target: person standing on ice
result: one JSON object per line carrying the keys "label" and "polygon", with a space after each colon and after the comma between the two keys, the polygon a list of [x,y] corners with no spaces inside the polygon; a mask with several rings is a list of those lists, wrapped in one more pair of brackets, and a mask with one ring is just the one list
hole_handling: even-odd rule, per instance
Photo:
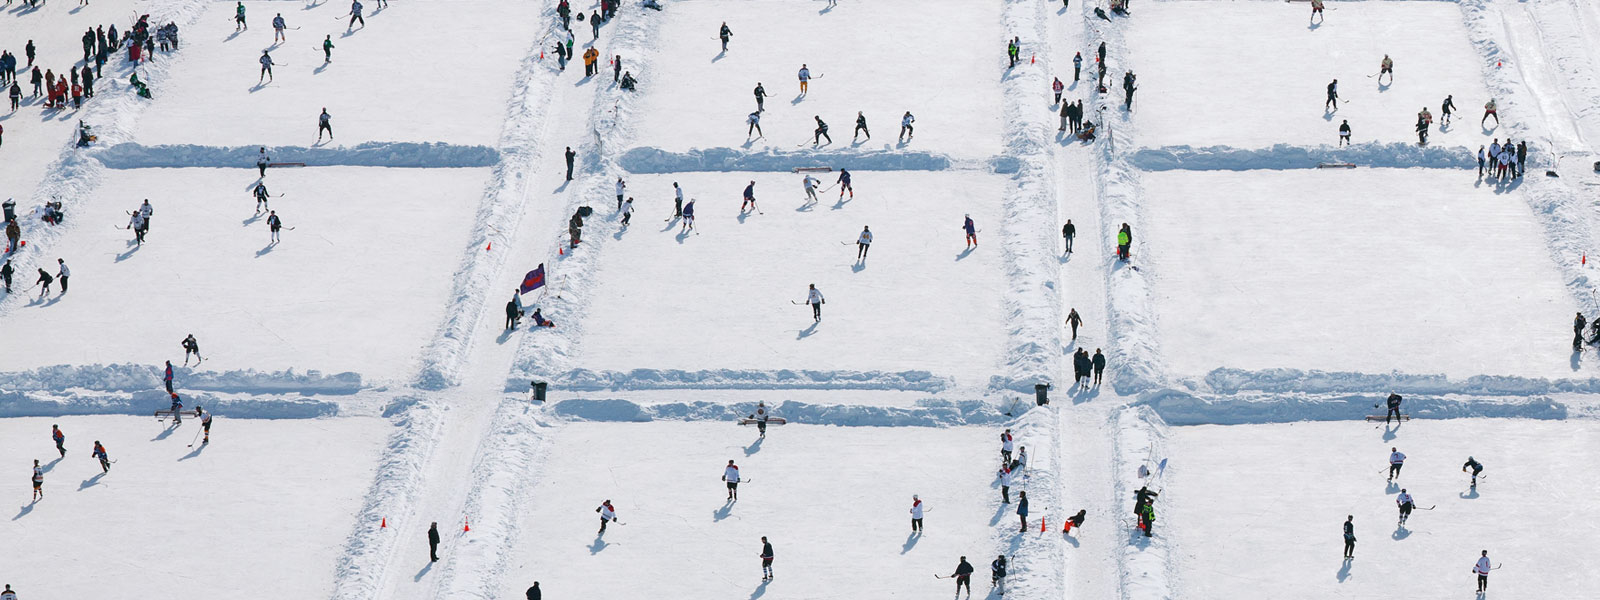
{"label": "person standing on ice", "polygon": [[1018,60],[1020,50],[1019,43],[1019,38],[1012,38],[1014,39],[1008,42],[1007,53],[1010,63],[1008,68],[1014,68]]}
{"label": "person standing on ice", "polygon": [[542,600],[542,592],[540,589],[540,583],[536,580],[531,587],[526,590],[525,595],[525,600]]}
{"label": "person standing on ice", "polygon": [[164,380],[164,385],[167,392],[172,394],[173,390],[174,370],[169,360],[165,361]]}
{"label": "person standing on ice", "polygon": [[1383,75],[1385,74],[1389,75],[1390,83],[1391,85],[1393,82],[1393,75],[1392,71],[1393,67],[1393,61],[1386,53],[1380,64],[1380,72],[1377,78],[1377,82],[1381,85],[1383,84]]}
{"label": "person standing on ice", "polygon": [[741,212],[745,212],[747,209],[757,209],[753,188],[755,182],[751,180],[745,189],[744,187],[742,196],[743,200],[741,204]]}
{"label": "person standing on ice", "polygon": [[1469,457],[1463,466],[1462,471],[1467,472],[1470,468],[1471,472],[1471,480],[1470,487],[1475,489],[1478,477],[1484,468],[1482,464],[1475,460],[1472,456]]}
{"label": "person standing on ice", "polygon": [[1404,489],[1402,489],[1396,500],[1399,511],[1399,515],[1398,524],[1403,526],[1406,522],[1415,505],[1413,497]]}
{"label": "person standing on ice", "polygon": [[1076,228],[1069,218],[1062,228],[1062,235],[1064,239],[1064,244],[1065,248],[1064,253],[1070,254],[1072,251],[1072,243],[1076,233]]}
{"label": "person standing on ice", "polygon": [[264,81],[269,82],[272,80],[272,71],[271,67],[275,65],[267,50],[263,50],[262,55],[259,59],[261,66],[260,76],[258,79],[258,86]]}
{"label": "person standing on ice", "polygon": [[1453,102],[1453,95],[1448,95],[1441,105],[1441,131],[1450,124],[1452,115],[1456,108]]}
{"label": "person standing on ice", "polygon": [[739,467],[735,465],[734,460],[730,459],[729,460],[722,477],[722,481],[726,482],[728,493],[727,500],[732,501],[737,501],[737,486],[741,480]]}
{"label": "person standing on ice", "polygon": [[331,115],[324,106],[318,118],[318,135],[317,142],[321,143],[322,133],[326,131],[330,142],[334,139],[334,134],[331,125]]}
{"label": "person standing on ice", "polygon": [[766,536],[761,536],[762,546],[762,550],[759,556],[762,560],[763,580],[769,580],[773,578],[772,562],[774,558],[774,551]]}
{"label": "person standing on ice", "polygon": [[59,429],[58,425],[52,424],[52,438],[60,454],[60,456],[64,458],[66,451],[64,445],[65,437],[63,432]]}
{"label": "person standing on ice", "polygon": [[923,503],[918,496],[913,494],[913,503],[909,511],[911,515],[911,525],[913,533],[920,533],[922,529],[924,510]]}
{"label": "person standing on ice", "polygon": [[334,44],[331,41],[331,34],[326,36],[324,41],[322,44],[322,49],[325,55],[325,63],[331,63],[331,50],[335,48]]}
{"label": "person standing on ice", "polygon": [[684,201],[683,192],[677,181],[673,183],[675,202],[675,208],[673,218],[681,218],[682,216]]}
{"label": "person standing on ice", "polygon": [[1398,477],[1403,466],[1406,456],[1392,446],[1389,458],[1390,467],[1388,480],[1392,481]]}
{"label": "person standing on ice", "polygon": [[855,142],[857,137],[862,133],[866,133],[867,140],[871,139],[870,132],[868,129],[866,120],[862,111],[858,111],[852,142]]}
{"label": "person standing on ice", "polygon": [[1025,491],[1019,491],[1019,500],[1016,509],[1016,513],[1019,517],[1020,521],[1020,532],[1027,532],[1027,517],[1029,513],[1029,502]]}
{"label": "person standing on ice", "polygon": [[1481,144],[1477,154],[1478,172],[1478,176],[1481,180],[1484,172],[1486,154],[1485,153],[1485,147]]}
{"label": "person standing on ice", "polygon": [[1314,23],[1325,20],[1323,0],[1311,0],[1311,5],[1312,11],[1310,20]]}
{"label": "person standing on ice", "polygon": [[621,213],[622,213],[621,226],[625,228],[629,225],[633,211],[633,198],[630,197],[626,199],[623,205]]}
{"label": "person standing on ice", "polygon": [[818,200],[816,194],[816,185],[821,183],[808,173],[803,179],[803,190],[807,198],[806,205],[815,204]]}
{"label": "person standing on ice", "polygon": [[130,223],[124,228],[134,230],[136,245],[141,245],[144,240],[144,236],[148,229],[148,224],[142,212],[136,211],[130,216]]}
{"label": "person standing on ice", "polygon": [[36,281],[36,285],[40,285],[42,289],[39,298],[42,299],[48,296],[50,287],[55,278],[42,268],[38,269],[38,270],[39,277]]}
{"label": "person standing on ice", "polygon": [[1497,103],[1492,97],[1485,105],[1485,110],[1483,118],[1480,121],[1480,126],[1483,126],[1487,119],[1492,116],[1496,119],[1496,125],[1498,128],[1499,122],[1497,111]]}
{"label": "person standing on ice", "polygon": [[270,163],[270,158],[265,152],[265,148],[261,147],[258,152],[258,157],[256,163],[260,177],[264,178],[265,172]]}
{"label": "person standing on ice", "polygon": [[1518,167],[1518,176],[1520,177],[1525,170],[1527,162],[1527,145],[1525,140],[1518,142],[1516,154]]}
{"label": "person standing on ice", "polygon": [[209,434],[213,420],[212,413],[203,411],[200,406],[196,405],[196,413],[201,416],[201,423],[203,431],[203,435],[202,444],[209,444]]}
{"label": "person standing on ice", "polygon": [[1338,130],[1338,136],[1339,140],[1338,145],[1342,147],[1351,143],[1351,130],[1347,120],[1342,120],[1341,124]]}
{"label": "person standing on ice", "polygon": [[1009,495],[1009,488],[1013,481],[1013,473],[1008,463],[1002,465],[998,472],[1000,480],[1000,484],[1002,495],[1002,504],[1010,504]]}
{"label": "person standing on ice", "polygon": [[1419,112],[1416,126],[1419,136],[1419,145],[1426,145],[1429,129],[1432,123],[1432,116],[1425,106]]}
{"label": "person standing on ice", "polygon": [[970,600],[970,578],[974,569],[967,560],[965,556],[961,556],[957,567],[950,577],[954,577],[956,585],[956,597],[959,598],[963,587],[966,588],[967,596]]}
{"label": "person standing on ice", "polygon": [[1075,352],[1073,360],[1076,378],[1074,387],[1080,386],[1085,389],[1089,387],[1092,370],[1092,361],[1086,349],[1080,348]]}
{"label": "person standing on ice", "polygon": [[432,522],[427,533],[427,538],[429,546],[430,562],[438,562],[437,549],[440,542],[440,535],[438,531],[437,522]]}
{"label": "person standing on ice", "polygon": [[1061,104],[1061,99],[1065,86],[1059,77],[1053,77],[1052,90],[1054,94],[1054,100],[1053,104],[1057,105]]}
{"label": "person standing on ice", "polygon": [[42,488],[44,479],[43,475],[43,471],[38,459],[35,459],[32,473],[33,495],[33,501],[41,500],[43,495]]}
{"label": "person standing on ice", "polygon": [[564,151],[564,155],[566,167],[566,181],[572,181],[576,154],[568,145]]}
{"label": "person standing on ice", "polygon": [[266,210],[270,210],[268,202],[270,195],[268,190],[263,182],[258,181],[253,190],[253,194],[256,200],[255,214],[258,214]]}
{"label": "person standing on ice", "polygon": [[1353,550],[1355,546],[1356,539],[1353,528],[1353,515],[1348,515],[1346,520],[1343,525],[1344,552],[1343,557],[1347,559],[1353,558]]}
{"label": "person standing on ice", "polygon": [[286,23],[280,12],[278,13],[271,22],[274,30],[274,42],[286,41],[285,31],[286,27]]}
{"label": "person standing on ice", "polygon": [[110,464],[111,464],[106,450],[99,440],[95,440],[91,457],[97,458],[102,467],[104,473],[108,473]]}
{"label": "person standing on ice", "polygon": [[694,228],[694,199],[690,199],[683,207],[681,214],[683,220],[683,224],[679,234],[685,233]]}
{"label": "person standing on ice", "polygon": [[[3,592],[0,592],[0,600],[18,600],[18,596],[11,588],[11,584],[5,584]],[[30,41],[30,50],[31,48],[31,39]]]}
{"label": "person standing on ice", "polygon": [[1066,319],[1066,324],[1068,324],[1071,330],[1072,341],[1076,340],[1077,331],[1082,322],[1081,317],[1074,307],[1069,309],[1069,314]]}
{"label": "person standing on ice", "polygon": [[817,126],[814,132],[814,139],[813,146],[817,146],[820,142],[821,139],[826,138],[829,144],[832,144],[831,137],[828,133],[828,125],[818,116],[814,116]]}
{"label": "person standing on ice", "polygon": [[963,229],[965,233],[967,248],[971,248],[976,246],[977,242],[975,225],[969,214],[964,216]]}
{"label": "person standing on ice", "polygon": [[3,282],[5,291],[7,294],[11,293],[11,285],[14,272],[10,259],[8,257],[0,267],[0,282]]}
{"label": "person standing on ice", "polygon": [[242,30],[247,31],[248,27],[246,21],[246,9],[242,2],[237,2],[235,17],[236,27],[236,33]]}
{"label": "person standing on ice", "polygon": [[1092,358],[1091,363],[1093,370],[1093,385],[1098,386],[1101,384],[1103,371],[1106,364],[1106,360],[1100,349],[1097,348]]}
{"label": "person standing on ice", "polygon": [[362,13],[364,7],[359,0],[354,0],[349,13],[350,19],[347,25],[347,33],[352,28],[355,23],[360,22],[364,29],[365,25]]}
{"label": "person standing on ice", "polygon": [[[758,113],[764,111],[764,100],[767,95],[762,84],[759,81],[757,85],[754,89],[753,93],[758,106]],[[802,87],[805,85],[802,82]]]}
{"label": "person standing on ice", "polygon": [[603,535],[609,522],[616,521],[615,510],[608,498],[595,510],[600,514],[600,527],[597,532],[597,536]]}
{"label": "person standing on ice", "polygon": [[857,243],[858,247],[858,251],[857,262],[864,262],[869,250],[873,239],[873,235],[868,226],[864,226]]}
{"label": "person standing on ice", "polygon": [[1130,70],[1125,72],[1123,83],[1123,87],[1125,91],[1125,110],[1131,111],[1131,107],[1137,87],[1136,82],[1136,75]]}
{"label": "person standing on ice", "polygon": [[1000,435],[1002,464],[1010,466],[1014,449],[1014,439],[1010,429],[1005,429]]}
{"label": "person standing on ice", "polygon": [[188,334],[181,344],[185,351],[185,359],[184,366],[188,366],[189,355],[192,354],[199,360],[195,361],[197,365],[204,360],[200,353],[197,340],[192,334]]}
{"label": "person standing on ice", "polygon": [[902,117],[902,126],[900,132],[900,138],[903,138],[903,141],[910,141],[914,136],[914,127],[915,117],[907,110]]}
{"label": "person standing on ice", "polygon": [[1486,592],[1489,572],[1492,571],[1491,562],[1487,555],[1487,550],[1483,550],[1480,557],[1476,562],[1473,571],[1477,576],[1477,592],[1480,596]]}
{"label": "person standing on ice", "polygon": [[1325,102],[1325,112],[1332,112],[1338,110],[1338,106],[1337,79],[1333,79],[1327,86],[1327,98]]}
{"label": "person standing on ice", "polygon": [[1129,260],[1131,255],[1131,246],[1132,238],[1131,227],[1128,223],[1123,223],[1118,234],[1118,253],[1120,258],[1125,261]]}
{"label": "person standing on ice", "polygon": [[759,401],[755,412],[750,415],[750,418],[754,420],[758,428],[759,437],[764,439],[768,422],[770,418],[770,414],[763,401]]}
{"label": "person standing on ice", "polygon": [[815,322],[820,322],[821,307],[825,302],[823,295],[816,287],[815,284],[810,284],[809,287],[806,303],[812,307]]}
{"label": "person standing on ice", "polygon": [[270,240],[274,245],[280,241],[280,231],[282,227],[281,219],[275,214],[275,211],[269,211],[269,215],[267,219],[267,225],[269,226]]}
{"label": "person standing on ice", "polygon": [[624,195],[626,184],[623,178],[619,177],[614,184],[617,206],[617,210],[620,211],[624,200]]}
{"label": "person standing on ice", "polygon": [[803,96],[808,93],[808,84],[812,77],[811,73],[807,65],[803,63],[802,66],[798,72],[800,95]]}
{"label": "person standing on ice", "polygon": [[760,125],[761,112],[758,107],[758,111],[750,113],[747,118],[747,140],[753,134],[758,134],[757,139],[764,137],[764,132],[762,132]]}
{"label": "person standing on ice", "polygon": [[1003,555],[997,555],[997,558],[991,564],[991,588],[996,589],[998,594],[1003,596],[1004,592],[1004,579],[1007,573],[1007,558]]}
{"label": "person standing on ice", "polygon": [[1403,397],[1396,393],[1392,392],[1386,400],[1387,412],[1385,418],[1385,424],[1389,424],[1391,417],[1398,422],[1401,418],[1400,407],[1403,401]]}
{"label": "person standing on ice", "polygon": [[1083,60],[1081,56],[1081,52],[1076,52],[1073,60],[1074,72],[1073,79],[1075,83],[1080,81],[1081,67]]}
{"label": "person standing on ice", "polygon": [[721,50],[725,53],[728,49],[728,44],[731,38],[732,34],[731,30],[725,21],[721,25],[719,32],[719,36],[721,41]]}

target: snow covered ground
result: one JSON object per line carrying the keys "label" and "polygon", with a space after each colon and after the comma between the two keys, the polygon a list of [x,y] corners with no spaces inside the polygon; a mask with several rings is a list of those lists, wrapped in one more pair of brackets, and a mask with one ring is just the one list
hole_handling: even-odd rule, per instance
{"label": "snow covered ground", "polygon": [[[1591,421],[1469,420],[1413,421],[1389,431],[1353,422],[1172,428],[1169,449],[1175,457],[1159,505],[1171,533],[1186,598],[1228,598],[1277,596],[1350,598],[1468,596],[1476,586],[1470,570],[1482,550],[1504,568],[1491,574],[1488,597],[1588,597],[1600,592],[1600,586],[1585,570],[1598,557],[1588,541],[1600,533],[1600,527],[1580,516],[1587,499],[1600,492],[1594,478],[1576,476],[1559,466],[1592,463],[1600,432]],[[1341,524],[1353,514],[1357,542],[1354,561],[1342,562]],[[1403,529],[1397,526],[1396,496],[1403,486],[1423,510],[1414,511]],[[1395,485],[1385,482],[1389,448],[1396,447],[1408,457]],[[1473,491],[1461,466],[1470,455],[1484,464],[1486,476]]]}
{"label": "snow covered ground", "polygon": [[[1414,169],[1310,170],[1274,171],[1153,172],[1144,176],[1144,192],[1156,204],[1146,236],[1155,278],[1156,303],[1166,358],[1174,372],[1194,376],[1218,367],[1261,369],[1278,367],[1385,372],[1442,373],[1453,376],[1485,374],[1548,377],[1572,376],[1569,321],[1576,308],[1542,244],[1537,219],[1514,189],[1508,191],[1469,172]],[[1466,334],[1471,343],[1453,343]]]}
{"label": "snow covered ground", "polygon": [[[438,209],[450,195],[470,197],[480,193],[487,172],[482,169],[407,170],[359,168],[271,169],[265,182],[275,196],[269,203],[284,221],[280,244],[271,244],[264,214],[254,214],[255,169],[159,169],[114,171],[116,192],[70,216],[59,255],[72,269],[69,293],[45,299],[14,297],[4,304],[0,319],[10,335],[61,343],[4,345],[0,359],[11,370],[66,363],[139,362],[155,365],[181,357],[180,339],[194,333],[211,369],[356,371],[379,380],[407,376],[424,341],[441,315],[451,271],[471,215],[468,211]],[[137,246],[124,226],[145,197],[150,199],[155,211],[145,245]],[[17,279],[33,282],[32,270],[24,270]]]}
{"label": "snow covered ground", "polygon": [[[163,597],[185,600],[225,597],[242,598],[325,597],[331,589],[332,565],[353,525],[351,518],[368,484],[389,423],[371,418],[292,420],[234,420],[222,415],[214,420],[211,444],[190,446],[200,428],[197,420],[187,420],[174,430],[147,417],[87,416],[0,419],[0,449],[16,482],[6,498],[20,508],[6,514],[7,551],[5,581],[19,591],[45,598],[102,598],[116,589],[159,590]],[[31,504],[23,479],[34,458],[46,466],[43,500]],[[104,476],[90,453],[97,439],[116,462]],[[50,442],[51,424],[58,424],[66,436],[67,456],[60,457]]]}

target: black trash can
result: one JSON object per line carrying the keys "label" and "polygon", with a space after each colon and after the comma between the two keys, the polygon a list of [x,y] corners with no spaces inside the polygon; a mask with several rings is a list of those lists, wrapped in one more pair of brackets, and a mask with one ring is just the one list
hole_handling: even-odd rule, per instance
{"label": "black trash can", "polygon": [[541,381],[532,381],[533,396],[533,400],[537,402],[543,402],[546,400],[547,382]]}
{"label": "black trash can", "polygon": [[0,207],[3,207],[4,221],[8,222],[16,220],[15,209],[16,204],[13,200],[9,199],[0,205]]}
{"label": "black trash can", "polygon": [[1049,401],[1048,396],[1049,384],[1035,384],[1036,404],[1041,406],[1048,404]]}

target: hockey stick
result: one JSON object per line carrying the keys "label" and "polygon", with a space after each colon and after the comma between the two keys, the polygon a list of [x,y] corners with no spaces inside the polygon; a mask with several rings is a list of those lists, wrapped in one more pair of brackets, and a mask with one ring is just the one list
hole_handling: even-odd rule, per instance
{"label": "hockey stick", "polygon": [[200,436],[201,430],[197,430],[195,437],[191,440],[191,443],[187,446],[192,448],[199,437]]}
{"label": "hockey stick", "polygon": [[1437,507],[1435,506],[1437,505],[1432,505],[1429,507],[1424,508],[1422,507],[1415,507],[1416,509],[1421,510],[1432,510]]}
{"label": "hockey stick", "polygon": [[945,579],[952,578],[955,576],[943,576],[936,574],[933,576],[937,579]]}

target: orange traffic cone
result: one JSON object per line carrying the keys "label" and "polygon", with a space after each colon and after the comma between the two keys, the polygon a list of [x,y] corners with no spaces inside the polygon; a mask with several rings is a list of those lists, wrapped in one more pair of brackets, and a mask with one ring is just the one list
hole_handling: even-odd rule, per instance
{"label": "orange traffic cone", "polygon": [[380,523],[380,528],[386,528],[386,517],[382,519]]}
{"label": "orange traffic cone", "polygon": [[1047,531],[1047,527],[1046,524],[1047,518],[1041,518],[1041,524],[1040,533],[1043,533]]}
{"label": "orange traffic cone", "polygon": [[488,251],[492,250],[492,242],[489,242],[486,246],[486,251]]}
{"label": "orange traffic cone", "polygon": [[564,255],[564,246],[560,246],[559,248],[558,246],[558,255]]}
{"label": "orange traffic cone", "polygon": [[1036,55],[1031,55],[1030,60],[1030,64],[1032,64],[1036,63]]}
{"label": "orange traffic cone", "polygon": [[470,532],[470,519],[465,519],[464,522],[464,526],[463,531],[466,532]]}

